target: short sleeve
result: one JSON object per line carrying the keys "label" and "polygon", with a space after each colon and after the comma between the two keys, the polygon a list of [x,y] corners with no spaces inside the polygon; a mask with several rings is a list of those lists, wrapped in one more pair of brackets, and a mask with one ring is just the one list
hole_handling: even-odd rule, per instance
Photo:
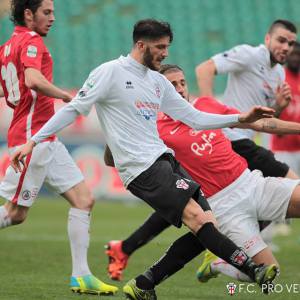
{"label": "short sleeve", "polygon": [[41,71],[43,55],[47,50],[41,37],[37,35],[33,35],[23,46],[21,52],[21,57],[20,57],[22,65],[26,68],[33,68]]}
{"label": "short sleeve", "polygon": [[255,48],[251,46],[247,45],[240,45],[222,53],[216,55],[212,57],[213,62],[214,61],[216,68],[218,74],[224,74],[242,71],[248,69],[255,56]]}
{"label": "short sleeve", "polygon": [[113,77],[113,70],[114,66],[108,63],[100,66],[91,72],[89,76],[82,87],[77,94],[70,103],[80,114],[87,115],[90,111],[93,105],[97,102],[103,102],[109,98],[109,92],[112,85]]}

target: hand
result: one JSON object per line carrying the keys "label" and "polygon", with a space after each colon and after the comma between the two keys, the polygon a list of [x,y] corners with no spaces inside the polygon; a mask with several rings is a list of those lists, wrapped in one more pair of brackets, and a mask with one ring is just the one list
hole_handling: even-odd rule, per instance
{"label": "hand", "polygon": [[66,92],[65,91],[65,96],[62,98],[63,102],[67,103],[71,101],[73,97],[72,96],[72,95]]}
{"label": "hand", "polygon": [[11,160],[10,164],[17,174],[19,171],[21,174],[22,170],[22,166],[20,165],[23,165],[23,169],[27,168],[26,162],[25,161],[25,157],[32,152],[35,145],[35,142],[31,140],[14,152],[11,158]]}
{"label": "hand", "polygon": [[289,84],[285,82],[284,82],[281,87],[279,86],[278,86],[275,97],[276,97],[276,102],[275,107],[281,111],[288,106],[292,98],[291,90]]}
{"label": "hand", "polygon": [[251,123],[263,118],[271,118],[274,116],[275,110],[272,108],[270,108],[262,106],[253,106],[251,110],[245,113],[241,113],[239,116],[239,122],[242,123]]}

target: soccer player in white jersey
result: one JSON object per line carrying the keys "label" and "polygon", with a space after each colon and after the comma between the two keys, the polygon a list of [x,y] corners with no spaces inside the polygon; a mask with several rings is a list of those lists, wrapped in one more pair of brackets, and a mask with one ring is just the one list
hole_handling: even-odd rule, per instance
{"label": "soccer player in white jersey", "polygon": [[[15,170],[22,170],[20,162],[26,165],[24,159],[40,141],[65,127],[74,121],[79,114],[88,114],[92,107],[95,106],[107,143],[111,151],[117,168],[123,183],[129,191],[146,202],[151,206],[173,225],[179,227],[184,223],[193,233],[190,237],[197,237],[199,251],[208,248],[228,262],[234,265],[259,284],[272,281],[276,276],[276,265],[260,266],[255,265],[245,252],[218,231],[215,226],[215,221],[208,204],[199,187],[173,157],[173,151],[166,146],[159,137],[156,124],[157,114],[160,110],[196,129],[215,128],[230,126],[253,121],[272,114],[274,110],[259,106],[255,107],[245,114],[218,115],[201,112],[195,109],[178,94],[171,83],[163,76],[157,72],[163,59],[168,56],[168,48],[173,38],[172,31],[169,24],[151,19],[147,19],[136,22],[133,32],[133,47],[131,53],[127,56],[102,64],[92,72],[80,91],[72,101],[52,117],[34,137],[24,146],[16,151],[12,159],[12,165]],[[157,299],[152,280],[141,276],[135,280],[131,281],[125,293],[134,299]],[[182,245],[178,245],[176,250],[181,251]]]}
{"label": "soccer player in white jersey", "polygon": [[[243,111],[248,109],[254,105],[262,105],[275,108],[277,116],[289,103],[290,99],[280,96],[280,90],[288,93],[290,88],[285,82],[285,73],[282,66],[291,52],[295,43],[297,31],[295,25],[286,20],[276,20],[270,27],[265,37],[265,43],[256,47],[248,45],[240,45],[235,47],[230,50],[216,55],[197,66],[196,73],[201,96],[213,96],[213,85],[214,77],[218,74],[228,74],[228,78],[226,88],[222,100],[225,104]],[[227,129],[223,131],[231,141],[235,151],[247,159],[250,170],[258,169],[262,171],[265,176],[279,177],[298,178],[298,175],[293,172],[287,165],[276,160],[273,153],[262,147],[257,146],[252,140],[254,133],[252,130],[233,129]]]}
{"label": "soccer player in white jersey", "polygon": [[[4,94],[7,105],[14,110],[13,118],[8,133],[8,145],[10,154],[24,144],[49,120],[54,113],[54,102],[56,97],[68,102],[73,98],[70,94],[58,88],[52,84],[52,58],[43,41],[43,37],[46,36],[54,22],[54,4],[52,0],[11,0],[12,10],[11,17],[16,27],[11,37],[0,49],[1,89],[0,94]],[[84,181],[83,175],[72,159],[63,144],[57,140],[54,134],[42,140],[33,153],[27,157],[27,168],[21,173],[16,174],[11,167],[7,169],[5,176],[0,185],[0,196],[8,201],[0,207],[0,229],[22,223],[26,218],[29,210],[36,198],[44,182],[69,202],[71,206],[68,219],[68,234],[70,242],[72,258],[72,274],[70,282],[71,290],[84,293],[107,294],[115,293],[118,288],[105,284],[92,275],[87,262],[87,251],[89,244],[89,236],[90,214],[94,201]],[[3,262],[1,268],[6,269]]]}

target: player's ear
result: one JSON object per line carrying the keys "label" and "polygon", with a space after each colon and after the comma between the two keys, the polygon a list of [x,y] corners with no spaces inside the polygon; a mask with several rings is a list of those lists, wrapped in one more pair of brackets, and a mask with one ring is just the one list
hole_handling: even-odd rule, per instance
{"label": "player's ear", "polygon": [[138,50],[143,51],[144,51],[144,50],[146,46],[144,41],[140,40],[136,42],[136,46]]}
{"label": "player's ear", "polygon": [[270,34],[271,33],[267,33],[265,36],[265,43],[268,47],[270,41],[270,37],[271,39]]}
{"label": "player's ear", "polygon": [[31,10],[29,9],[25,9],[24,12],[24,20],[26,25],[28,22],[32,22],[34,17],[34,16]]}

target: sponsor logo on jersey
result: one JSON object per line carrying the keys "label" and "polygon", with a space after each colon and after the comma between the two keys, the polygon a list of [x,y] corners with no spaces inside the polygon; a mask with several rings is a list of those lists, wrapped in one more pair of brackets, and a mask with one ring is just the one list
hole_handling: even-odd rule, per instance
{"label": "sponsor logo on jersey", "polygon": [[86,82],[83,87],[78,93],[78,97],[80,98],[84,98],[87,94],[90,89],[94,87],[95,83],[95,81],[93,79],[89,78]]}
{"label": "sponsor logo on jersey", "polygon": [[125,82],[125,85],[126,89],[134,89],[134,87],[131,81],[129,80]]}
{"label": "sponsor logo on jersey", "polygon": [[178,189],[182,189],[187,190],[189,187],[188,183],[183,179],[178,180],[176,182],[176,186]]}
{"label": "sponsor logo on jersey", "polygon": [[170,130],[170,134],[173,135],[178,131],[181,125],[182,124],[179,125],[172,130]]}
{"label": "sponsor logo on jersey", "polygon": [[86,91],[82,89],[82,91],[81,89],[78,93],[79,98],[82,98],[86,96],[87,92],[88,91]]}
{"label": "sponsor logo on jersey", "polygon": [[27,55],[28,57],[32,57],[32,58],[37,56],[37,47],[33,46],[34,45],[29,45],[27,49]]}
{"label": "sponsor logo on jersey", "polygon": [[150,120],[151,118],[155,118],[156,120],[157,113],[159,109],[159,104],[157,103],[151,102],[149,101],[145,102],[138,100],[139,101],[135,101],[135,105],[138,110],[136,115],[143,116],[146,120]]}
{"label": "sponsor logo on jersey", "polygon": [[[203,156],[206,153],[211,154],[213,150],[213,139],[218,135],[214,132],[210,132],[208,136],[206,133],[203,133],[197,142],[193,142],[191,145],[191,149],[193,153],[199,156]],[[201,141],[202,139],[202,143]]]}
{"label": "sponsor logo on jersey", "polygon": [[93,88],[95,84],[95,81],[94,80],[90,78],[90,80],[89,78],[86,84],[86,87],[89,89]]}

